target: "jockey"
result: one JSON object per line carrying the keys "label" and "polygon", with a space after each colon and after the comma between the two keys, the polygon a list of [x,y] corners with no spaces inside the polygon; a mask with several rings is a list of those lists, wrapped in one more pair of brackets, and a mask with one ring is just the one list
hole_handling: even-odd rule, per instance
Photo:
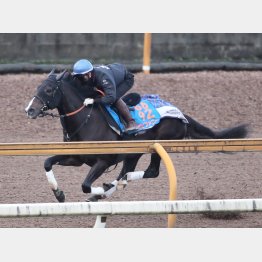
{"label": "jockey", "polygon": [[134,84],[134,75],[126,69],[124,65],[117,63],[107,65],[93,66],[89,61],[85,59],[81,59],[74,64],[73,69],[72,75],[81,81],[81,85],[84,89],[88,88],[90,90],[98,89],[104,93],[104,97],[94,98],[86,98],[84,102],[85,107],[90,104],[97,103],[108,105],[114,105],[117,109],[125,121],[126,125],[125,132],[133,131],[138,129],[137,125],[135,121],[132,117],[129,110],[128,106],[126,104],[121,98]]}

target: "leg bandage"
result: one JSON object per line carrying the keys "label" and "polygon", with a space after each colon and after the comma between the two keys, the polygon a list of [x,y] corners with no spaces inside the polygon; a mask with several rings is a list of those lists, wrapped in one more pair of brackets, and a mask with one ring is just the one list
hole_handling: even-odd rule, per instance
{"label": "leg bandage", "polygon": [[106,197],[108,197],[112,195],[117,189],[117,186],[118,182],[119,181],[115,180],[112,182],[110,183],[114,186],[112,187],[108,190],[105,192]]}
{"label": "leg bandage", "polygon": [[103,188],[101,187],[91,187],[91,194],[98,195],[103,195],[105,192]]}
{"label": "leg bandage", "polygon": [[142,179],[144,175],[144,171],[135,171],[133,172],[129,172],[125,175],[127,175],[127,181],[136,180]]}
{"label": "leg bandage", "polygon": [[53,190],[57,190],[58,186],[57,182],[55,178],[52,170],[48,171],[50,172],[46,172],[46,177],[47,175],[48,182]]}

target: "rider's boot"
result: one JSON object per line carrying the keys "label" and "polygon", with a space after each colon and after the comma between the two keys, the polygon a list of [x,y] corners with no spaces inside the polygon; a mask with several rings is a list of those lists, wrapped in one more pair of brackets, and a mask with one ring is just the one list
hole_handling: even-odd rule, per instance
{"label": "rider's boot", "polygon": [[125,132],[128,132],[138,130],[139,128],[137,124],[134,119],[133,119],[131,115],[128,107],[124,101],[120,98],[115,103],[115,105],[117,109],[121,115],[124,119],[127,125],[125,129]]}

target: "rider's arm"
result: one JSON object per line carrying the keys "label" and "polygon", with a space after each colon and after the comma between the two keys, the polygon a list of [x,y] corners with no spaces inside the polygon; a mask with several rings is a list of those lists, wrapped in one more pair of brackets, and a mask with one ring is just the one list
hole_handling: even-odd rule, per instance
{"label": "rider's arm", "polygon": [[110,105],[114,103],[116,99],[116,86],[114,82],[114,81],[107,77],[103,77],[97,84],[97,88],[100,89],[102,89],[105,95],[104,96],[99,98],[95,98],[94,101],[95,103],[99,103],[103,104]]}

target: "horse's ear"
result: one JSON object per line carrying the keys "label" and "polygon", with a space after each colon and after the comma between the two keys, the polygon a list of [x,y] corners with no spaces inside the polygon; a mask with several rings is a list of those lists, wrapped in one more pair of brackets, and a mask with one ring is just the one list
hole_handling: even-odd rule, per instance
{"label": "horse's ear", "polygon": [[55,69],[54,67],[48,75],[48,77],[52,75],[53,73],[54,75]]}
{"label": "horse's ear", "polygon": [[56,80],[59,81],[62,79],[67,71],[66,68],[64,71],[56,76]]}

